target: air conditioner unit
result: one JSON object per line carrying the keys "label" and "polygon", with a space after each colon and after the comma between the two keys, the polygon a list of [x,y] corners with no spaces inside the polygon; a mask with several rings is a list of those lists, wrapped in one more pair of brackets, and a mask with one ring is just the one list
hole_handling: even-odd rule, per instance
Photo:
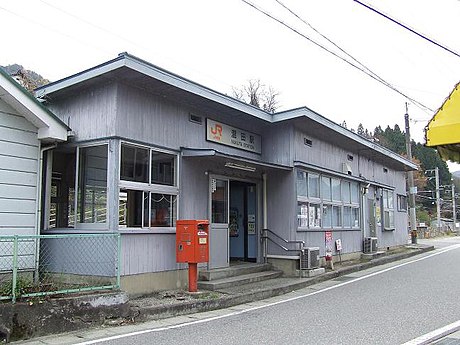
{"label": "air conditioner unit", "polygon": [[320,251],[319,247],[311,247],[309,248],[305,248],[301,250],[300,255],[300,269],[303,270],[308,270],[312,269],[319,268],[320,264]]}
{"label": "air conditioner unit", "polygon": [[352,169],[350,164],[345,162],[343,163],[342,164],[342,171],[343,173],[348,175],[352,175]]}
{"label": "air conditioner unit", "polygon": [[378,249],[377,242],[377,238],[375,237],[366,237],[365,239],[364,237],[363,249],[363,253],[368,254],[376,253]]}

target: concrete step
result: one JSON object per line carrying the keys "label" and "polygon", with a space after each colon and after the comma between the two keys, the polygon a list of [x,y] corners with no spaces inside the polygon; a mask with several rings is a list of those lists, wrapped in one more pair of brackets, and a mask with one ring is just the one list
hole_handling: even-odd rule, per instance
{"label": "concrete step", "polygon": [[198,288],[213,291],[230,287],[231,286],[235,286],[253,283],[280,277],[282,275],[282,271],[265,271],[246,274],[235,276],[228,277],[210,281],[198,281]]}
{"label": "concrete step", "polygon": [[248,263],[233,265],[229,267],[216,269],[206,270],[199,270],[199,281],[210,281],[242,275],[259,272],[271,270],[272,268],[271,264]]}

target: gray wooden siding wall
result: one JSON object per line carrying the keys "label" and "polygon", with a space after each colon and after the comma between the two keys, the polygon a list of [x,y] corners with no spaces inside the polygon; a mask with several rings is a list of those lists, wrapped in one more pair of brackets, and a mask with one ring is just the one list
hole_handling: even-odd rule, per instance
{"label": "gray wooden siding wall", "polygon": [[[116,135],[176,150],[182,147],[214,149],[227,154],[257,160],[286,164],[291,161],[289,143],[284,135],[289,135],[286,129],[281,126],[275,130],[270,128],[269,124],[257,119],[250,119],[246,116],[242,117],[240,113],[227,110],[223,112],[213,111],[215,112],[202,111],[188,107],[177,102],[165,100],[161,97],[136,88],[120,84],[118,88]],[[261,135],[262,135],[262,155],[206,141],[206,118],[208,118]],[[203,123],[200,125],[189,120],[189,113],[202,117]]]}
{"label": "gray wooden siding wall", "polygon": [[117,98],[117,84],[112,82],[104,85],[85,89],[75,93],[70,97],[53,102],[47,106],[65,123],[74,131],[76,135],[74,141],[81,141],[107,137],[115,135],[115,125]]}
{"label": "gray wooden siding wall", "polygon": [[[379,239],[379,247],[385,247],[399,245],[407,243],[407,212],[399,212],[397,209],[397,194],[406,195],[405,176],[405,172],[392,169],[376,161],[372,157],[372,153],[369,149],[361,152],[354,152],[338,146],[321,139],[311,133],[305,133],[298,129],[295,129],[294,140],[294,159],[337,172],[342,173],[342,163],[348,164],[351,168],[353,177],[361,177],[394,188],[394,199],[395,231],[390,231],[377,229],[377,235]],[[340,231],[333,230],[333,239],[342,238],[343,252],[354,252],[362,250],[362,230]],[[297,239],[305,241],[308,246],[319,246],[324,254],[324,231],[315,231],[297,232]],[[361,213],[365,207],[364,213],[366,217],[360,228],[367,231],[368,215],[367,205],[361,205]],[[305,136],[314,142],[311,147],[304,144]],[[353,155],[353,161],[348,160],[348,155]],[[373,194],[374,188],[369,191]]]}
{"label": "gray wooden siding wall", "polygon": [[270,171],[267,175],[267,206],[268,228],[283,238],[289,240],[296,240],[296,235],[295,230],[297,229],[296,206],[297,205],[294,174],[290,171]]}
{"label": "gray wooden siding wall", "polygon": [[40,148],[37,136],[37,128],[5,103],[0,100],[0,235],[35,235],[37,204],[36,196],[37,190],[37,178],[38,160]]}

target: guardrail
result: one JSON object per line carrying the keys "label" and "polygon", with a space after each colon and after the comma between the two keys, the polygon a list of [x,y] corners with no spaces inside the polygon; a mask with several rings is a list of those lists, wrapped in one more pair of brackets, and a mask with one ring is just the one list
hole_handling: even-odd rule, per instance
{"label": "guardrail", "polygon": [[120,288],[121,237],[119,233],[106,233],[104,234],[72,234],[38,235],[25,236],[21,235],[7,236],[0,236],[0,300],[10,300],[14,303],[19,298],[35,297],[60,294],[66,294],[97,290],[111,290]]}

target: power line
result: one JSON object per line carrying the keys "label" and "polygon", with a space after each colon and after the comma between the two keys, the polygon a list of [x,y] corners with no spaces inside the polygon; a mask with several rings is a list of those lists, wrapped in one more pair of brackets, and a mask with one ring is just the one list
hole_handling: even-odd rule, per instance
{"label": "power line", "polygon": [[362,72],[380,83],[391,89],[413,103],[417,106],[424,111],[428,110],[432,113],[435,111],[416,100],[405,94],[394,86],[377,75],[372,74],[367,71],[361,67],[353,63],[334,52],[330,50],[321,44],[315,41],[306,35],[300,32],[286,23],[272,15],[266,11],[258,7],[254,4],[247,0],[241,0],[241,1],[273,20],[284,26],[295,33],[300,36],[322,49]]}
{"label": "power line", "polygon": [[460,54],[430,38],[416,31],[408,26],[384,13],[374,8],[369,5],[362,2],[358,0],[352,0],[355,2],[376,13],[385,18],[409,31],[427,41],[439,47],[456,56],[460,58]]}
{"label": "power line", "polygon": [[50,31],[54,32],[58,34],[76,41],[77,42],[97,50],[103,50],[107,53],[109,53],[107,50],[99,46],[93,45],[83,40],[81,40],[76,37],[55,29],[40,22],[17,13],[10,10],[1,6],[0,5],[0,10],[1,10],[26,21],[42,27]]}

